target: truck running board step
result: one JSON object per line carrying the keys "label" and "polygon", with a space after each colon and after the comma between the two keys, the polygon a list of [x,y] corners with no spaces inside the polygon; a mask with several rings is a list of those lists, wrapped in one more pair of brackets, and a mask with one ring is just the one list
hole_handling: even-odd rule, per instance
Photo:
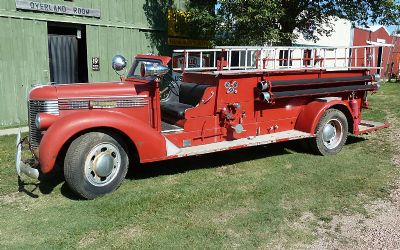
{"label": "truck running board step", "polygon": [[389,127],[389,125],[388,123],[384,123],[371,121],[362,120],[360,124],[359,125],[359,133],[362,134],[363,134],[375,131],[381,129]]}
{"label": "truck running board step", "polygon": [[253,146],[264,145],[272,143],[312,137],[311,134],[296,130],[287,131],[270,134],[239,139],[230,141],[226,141],[209,144],[184,148],[181,149],[181,152],[176,155],[178,157],[182,157],[189,156],[198,155],[228,150],[241,148]]}

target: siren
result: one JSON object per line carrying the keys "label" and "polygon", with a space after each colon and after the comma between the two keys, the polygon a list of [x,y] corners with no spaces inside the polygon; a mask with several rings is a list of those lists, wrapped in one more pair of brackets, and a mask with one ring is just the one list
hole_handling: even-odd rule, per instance
{"label": "siren", "polygon": [[159,64],[160,63],[144,62],[141,66],[141,75],[142,77],[155,76],[160,77],[168,73],[169,72],[169,68],[167,66]]}

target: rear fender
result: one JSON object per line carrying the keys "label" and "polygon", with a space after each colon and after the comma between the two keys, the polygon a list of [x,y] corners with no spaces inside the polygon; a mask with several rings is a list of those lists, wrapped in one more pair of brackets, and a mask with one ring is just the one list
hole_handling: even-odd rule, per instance
{"label": "rear fender", "polygon": [[141,162],[142,160],[149,161],[165,158],[167,153],[165,138],[158,132],[145,123],[139,120],[121,113],[108,111],[95,110],[89,111],[80,111],[62,118],[55,122],[45,133],[40,144],[39,155],[40,166],[43,173],[48,173],[54,168],[55,162],[61,149],[67,141],[82,131],[99,128],[110,128],[119,131],[127,136],[134,144],[138,152]]}
{"label": "rear fender", "polygon": [[321,99],[313,101],[306,105],[303,110],[299,115],[296,121],[295,129],[301,131],[315,135],[315,131],[317,127],[318,123],[325,112],[327,110],[331,108],[335,108],[341,110],[345,114],[347,118],[349,123],[349,127],[352,129],[351,125],[354,124],[353,117],[350,108],[347,103],[341,100],[335,100]]}

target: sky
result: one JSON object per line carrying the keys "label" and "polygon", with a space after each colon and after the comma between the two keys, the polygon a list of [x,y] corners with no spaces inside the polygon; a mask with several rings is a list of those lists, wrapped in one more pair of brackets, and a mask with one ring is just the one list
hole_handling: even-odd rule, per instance
{"label": "sky", "polygon": [[[387,27],[390,33],[391,33],[396,30],[397,27],[395,26],[389,26]],[[399,18],[400,18],[400,17],[399,16]]]}

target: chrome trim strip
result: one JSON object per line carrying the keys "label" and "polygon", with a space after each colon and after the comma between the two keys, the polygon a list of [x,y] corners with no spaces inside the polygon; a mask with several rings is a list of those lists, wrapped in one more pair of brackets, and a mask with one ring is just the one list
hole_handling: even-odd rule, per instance
{"label": "chrome trim strip", "polygon": [[[132,97],[123,99],[122,98],[110,97],[106,99],[102,99],[98,98],[94,99],[60,99],[58,103],[60,110],[69,110],[84,109],[88,109],[92,108],[95,109],[118,108],[142,107],[149,104],[149,100],[141,96]],[[96,105],[94,105],[90,102],[96,102]],[[102,103],[105,106],[101,106]]]}
{"label": "chrome trim strip", "polygon": [[78,99],[82,100],[93,99],[118,99],[135,98],[147,98],[150,96],[146,95],[131,95],[127,96],[100,96],[86,97],[82,97],[76,98],[78,97],[65,98],[61,98],[58,100],[71,100]]}

